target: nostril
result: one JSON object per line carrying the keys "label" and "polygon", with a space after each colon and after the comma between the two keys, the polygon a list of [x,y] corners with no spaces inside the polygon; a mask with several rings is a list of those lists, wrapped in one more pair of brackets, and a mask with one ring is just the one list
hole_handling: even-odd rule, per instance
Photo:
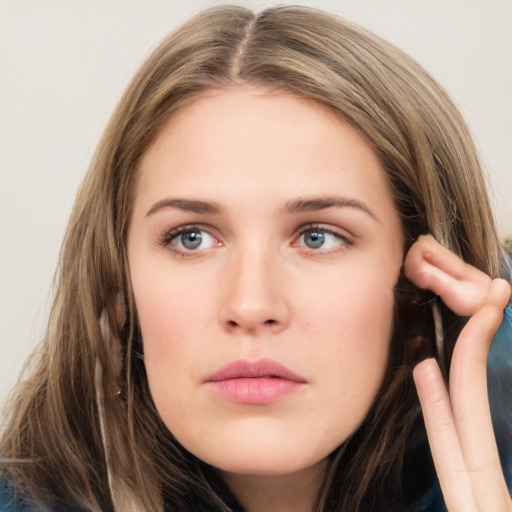
{"label": "nostril", "polygon": [[[240,326],[242,325],[233,320],[229,320],[227,323],[227,325],[231,328],[235,328]],[[273,326],[277,323],[277,321],[273,319],[269,319],[265,321],[264,320],[263,325]]]}

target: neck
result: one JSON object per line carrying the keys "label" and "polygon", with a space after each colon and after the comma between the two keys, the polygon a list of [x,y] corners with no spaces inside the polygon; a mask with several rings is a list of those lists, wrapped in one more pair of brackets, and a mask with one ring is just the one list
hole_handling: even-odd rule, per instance
{"label": "neck", "polygon": [[327,466],[327,462],[323,461],[315,466],[295,473],[284,475],[247,475],[223,472],[223,477],[229,487],[238,500],[243,505],[245,512],[313,512],[323,481]]}

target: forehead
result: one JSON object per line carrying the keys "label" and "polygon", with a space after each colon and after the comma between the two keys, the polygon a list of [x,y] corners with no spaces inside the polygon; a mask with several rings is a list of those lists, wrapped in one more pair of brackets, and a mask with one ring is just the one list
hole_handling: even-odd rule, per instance
{"label": "forehead", "polygon": [[196,197],[216,195],[221,199],[244,195],[251,199],[258,192],[269,201],[280,196],[284,202],[287,195],[327,194],[349,192],[356,195],[363,195],[372,201],[392,203],[383,171],[376,155],[360,134],[326,107],[295,95],[249,86],[220,90],[212,90],[199,95],[172,115],[141,160],[135,196],[157,201],[164,192],[184,194]]}

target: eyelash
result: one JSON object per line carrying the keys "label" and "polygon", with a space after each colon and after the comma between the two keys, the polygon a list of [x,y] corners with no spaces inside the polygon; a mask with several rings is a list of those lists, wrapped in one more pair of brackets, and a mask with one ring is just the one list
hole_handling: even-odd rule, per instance
{"label": "eyelash", "polygon": [[[213,238],[217,238],[212,234],[211,235],[210,229],[202,225],[194,224],[188,224],[190,225],[185,225],[174,228],[169,231],[167,231],[159,242],[159,245],[164,248],[168,248],[177,237],[184,234],[196,232],[204,232],[213,237]],[[178,249],[173,249],[177,252],[183,252]],[[195,252],[191,250],[186,252]]]}
{"label": "eyelash", "polygon": [[324,254],[338,251],[353,246],[355,241],[354,238],[346,234],[343,234],[331,228],[321,224],[308,224],[310,225],[301,226],[296,232],[297,235],[296,240],[300,240],[306,233],[311,232],[319,232],[324,234],[333,236],[340,241],[340,244],[344,247],[337,247],[333,249],[314,249],[305,247],[305,249],[309,249],[312,253],[322,253]]}
{"label": "eyelash", "polygon": [[[298,247],[312,253],[322,253],[324,254],[339,251],[354,245],[354,240],[351,236],[344,235],[332,229],[321,224],[310,224],[299,227],[295,232],[295,236],[293,245],[297,246],[297,241],[309,232],[317,232],[332,236],[339,240],[342,247],[326,249],[319,248],[315,249],[303,245]],[[181,235],[196,232],[204,232],[213,238],[218,239],[211,232],[209,228],[203,225],[195,224],[190,224],[177,227],[165,233],[159,242],[159,246],[169,249],[178,256],[184,257],[196,255],[202,250],[193,250],[195,249],[184,250],[173,246],[172,242]],[[217,245],[222,245],[219,241]]]}

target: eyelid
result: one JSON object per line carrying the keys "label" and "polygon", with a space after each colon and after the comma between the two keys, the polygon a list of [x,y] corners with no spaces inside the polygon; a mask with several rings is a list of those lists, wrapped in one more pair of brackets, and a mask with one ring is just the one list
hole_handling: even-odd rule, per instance
{"label": "eyelid", "polygon": [[[353,245],[356,237],[348,232],[344,229],[335,227],[331,225],[319,223],[309,223],[301,226],[295,230],[296,236],[292,245],[296,245],[298,240],[307,232],[317,230],[320,232],[327,233],[340,239],[340,244],[347,246]],[[304,246],[300,246],[310,251],[317,252],[322,252],[322,249],[312,249]],[[324,249],[323,252],[328,252],[337,249]]]}
{"label": "eyelid", "polygon": [[160,239],[158,243],[161,246],[181,255],[191,255],[208,249],[187,250],[183,250],[172,243],[179,235],[196,231],[201,231],[206,233],[217,241],[216,246],[223,245],[219,239],[219,236],[213,233],[214,230],[209,225],[195,224],[187,224],[178,226],[166,231]]}

